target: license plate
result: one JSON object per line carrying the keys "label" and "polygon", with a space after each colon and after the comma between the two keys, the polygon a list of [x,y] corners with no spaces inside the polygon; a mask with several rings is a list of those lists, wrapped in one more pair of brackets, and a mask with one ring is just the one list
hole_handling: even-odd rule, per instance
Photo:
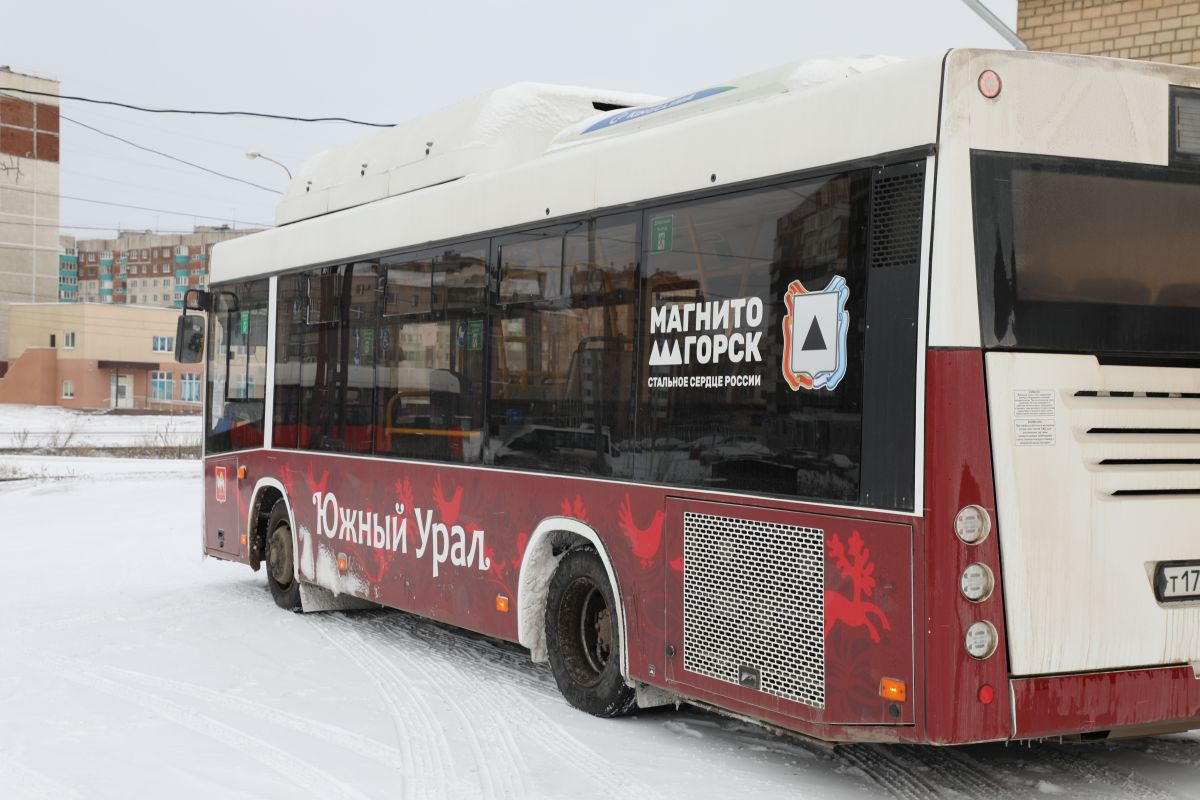
{"label": "license plate", "polygon": [[1170,602],[1194,600],[1200,600],[1200,561],[1161,562],[1157,567],[1155,574],[1155,592],[1159,602]]}

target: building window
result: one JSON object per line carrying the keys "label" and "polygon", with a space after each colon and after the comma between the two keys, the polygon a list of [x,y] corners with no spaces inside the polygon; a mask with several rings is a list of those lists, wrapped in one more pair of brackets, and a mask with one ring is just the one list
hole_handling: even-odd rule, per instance
{"label": "building window", "polygon": [[74,331],[66,331],[64,334],[64,341],[63,346],[64,348],[73,349],[75,346],[75,341],[76,339]]}
{"label": "building window", "polygon": [[65,399],[69,399],[74,398],[74,385],[72,380],[64,380],[62,384],[62,397]]}
{"label": "building window", "polygon": [[180,374],[180,401],[190,403],[200,403],[202,398],[201,395],[201,374],[197,372],[189,372]]}
{"label": "building window", "polygon": [[171,353],[174,349],[173,344],[174,337],[170,336],[154,336],[152,339],[152,346],[153,352]]}
{"label": "building window", "polygon": [[156,371],[151,371],[151,400],[155,402],[168,402],[172,400],[173,390],[172,372]]}

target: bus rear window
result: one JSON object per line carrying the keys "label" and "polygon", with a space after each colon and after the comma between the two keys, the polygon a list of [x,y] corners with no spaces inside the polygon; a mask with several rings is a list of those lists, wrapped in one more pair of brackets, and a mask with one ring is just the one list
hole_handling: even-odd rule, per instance
{"label": "bus rear window", "polygon": [[1124,354],[1193,354],[1200,350],[1200,173],[1152,166],[979,152],[972,155],[976,244],[983,340],[988,347]]}

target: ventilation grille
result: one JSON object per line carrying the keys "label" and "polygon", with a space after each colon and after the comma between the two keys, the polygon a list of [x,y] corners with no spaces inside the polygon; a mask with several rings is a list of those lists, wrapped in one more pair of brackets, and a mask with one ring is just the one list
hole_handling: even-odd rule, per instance
{"label": "ventilation grille", "polygon": [[684,666],[687,671],[818,708],[824,708],[824,539],[822,530],[774,523],[684,512]]}
{"label": "ventilation grille", "polygon": [[898,172],[885,171],[876,175],[872,186],[871,233],[871,252],[870,261],[872,268],[912,266],[919,263],[921,243],[922,214],[924,199],[924,167],[915,169],[908,168]]}

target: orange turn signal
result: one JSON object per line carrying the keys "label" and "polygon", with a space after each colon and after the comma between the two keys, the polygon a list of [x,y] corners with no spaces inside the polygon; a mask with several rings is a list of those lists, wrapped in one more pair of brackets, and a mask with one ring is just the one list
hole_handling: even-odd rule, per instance
{"label": "orange turn signal", "polygon": [[497,612],[506,613],[509,611],[509,598],[504,595],[496,595],[495,606]]}
{"label": "orange turn signal", "polygon": [[891,678],[883,677],[880,683],[880,696],[887,700],[898,702],[906,702],[906,685],[904,681]]}
{"label": "orange turn signal", "polygon": [[240,543],[243,548],[246,547],[248,540],[247,534],[242,533],[240,537]]}
{"label": "orange turn signal", "polygon": [[244,480],[247,475],[247,470],[245,466],[238,466],[238,476],[239,480]]}
{"label": "orange turn signal", "polygon": [[348,568],[348,560],[346,556],[340,553],[337,557],[337,563],[338,569],[340,573],[345,573]]}

